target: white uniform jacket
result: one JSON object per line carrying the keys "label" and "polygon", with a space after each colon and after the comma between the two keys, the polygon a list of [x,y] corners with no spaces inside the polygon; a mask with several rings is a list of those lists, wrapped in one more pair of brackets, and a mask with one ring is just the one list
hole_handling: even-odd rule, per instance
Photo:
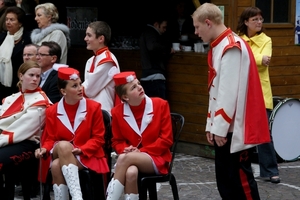
{"label": "white uniform jacket", "polygon": [[228,28],[224,33],[211,43],[211,49],[208,56],[209,72],[209,107],[206,127],[206,131],[222,137],[226,137],[228,132],[233,132],[231,144],[231,153],[237,152],[254,146],[258,144],[269,142],[270,140],[268,124],[260,82],[254,58],[251,50],[247,43]]}
{"label": "white uniform jacket", "polygon": [[39,130],[43,127],[45,119],[45,110],[50,104],[48,98],[44,92],[38,87],[35,91],[28,91],[24,93],[20,92],[12,95],[5,98],[2,106],[0,110],[0,147],[19,142],[26,140],[31,140],[39,142]]}
{"label": "white uniform jacket", "polygon": [[113,76],[118,73],[120,73],[120,70],[118,62],[115,56],[109,51],[107,47],[98,50],[97,55],[92,57],[86,62],[85,71],[85,75],[83,84],[84,90],[84,96],[88,98],[92,99],[102,104],[102,108],[110,113],[111,113],[111,109],[114,107],[115,99],[115,84],[113,80]]}

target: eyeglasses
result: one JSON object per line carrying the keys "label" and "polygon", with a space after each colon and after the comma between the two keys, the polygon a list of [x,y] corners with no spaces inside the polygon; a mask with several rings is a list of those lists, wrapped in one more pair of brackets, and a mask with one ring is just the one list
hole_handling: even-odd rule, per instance
{"label": "eyeglasses", "polygon": [[264,22],[264,18],[254,18],[250,20],[253,22],[258,23],[260,20],[260,22]]}
{"label": "eyeglasses", "polygon": [[53,55],[49,54],[38,53],[37,56],[42,57],[47,56],[51,56]]}
{"label": "eyeglasses", "polygon": [[37,54],[23,54],[23,57],[30,57],[37,56]]}

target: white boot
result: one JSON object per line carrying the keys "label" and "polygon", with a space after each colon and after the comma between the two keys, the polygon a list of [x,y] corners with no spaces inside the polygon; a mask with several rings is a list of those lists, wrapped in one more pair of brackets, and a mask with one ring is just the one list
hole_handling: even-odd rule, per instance
{"label": "white boot", "polygon": [[140,195],[131,193],[129,194],[125,194],[125,195],[124,198],[125,196],[124,200],[139,200],[139,196]]}
{"label": "white boot", "polygon": [[69,200],[69,194],[67,185],[61,184],[59,186],[56,184],[53,185],[54,195],[54,199],[57,200]]}
{"label": "white boot", "polygon": [[120,196],[121,198],[122,192],[123,194],[124,187],[119,181],[119,180],[112,178],[112,179],[109,184],[107,190],[107,196],[106,200],[119,200]]}
{"label": "white boot", "polygon": [[71,195],[72,196],[72,200],[83,200],[80,186],[79,179],[78,167],[77,166],[73,164],[69,164],[68,166],[64,165],[62,167],[62,172],[66,181],[67,184]]}

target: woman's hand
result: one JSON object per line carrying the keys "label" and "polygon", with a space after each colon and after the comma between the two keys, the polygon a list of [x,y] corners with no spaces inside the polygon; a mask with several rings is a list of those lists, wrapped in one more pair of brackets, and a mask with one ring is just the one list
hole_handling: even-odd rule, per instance
{"label": "woman's hand", "polygon": [[262,59],[262,65],[267,66],[269,66],[271,57],[269,56],[264,55]]}
{"label": "woman's hand", "polygon": [[129,147],[124,148],[123,153],[136,152],[140,152],[140,151],[137,147],[133,147],[131,144]]}
{"label": "woman's hand", "polygon": [[44,156],[43,155],[48,151],[44,148],[39,148],[35,150],[35,156],[36,158],[40,158]]}
{"label": "woman's hand", "polygon": [[74,148],[72,151],[72,152],[74,155],[78,155],[82,153],[81,149],[77,148]]}

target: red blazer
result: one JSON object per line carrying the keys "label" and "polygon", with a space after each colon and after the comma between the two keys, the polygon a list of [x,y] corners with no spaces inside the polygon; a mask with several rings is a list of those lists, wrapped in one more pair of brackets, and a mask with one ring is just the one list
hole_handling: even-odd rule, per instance
{"label": "red blazer", "polygon": [[112,129],[113,135],[112,142],[112,146],[118,154],[123,153],[124,148],[130,146],[138,147],[141,152],[145,152],[152,156],[160,156],[164,158],[164,160],[170,162],[171,160],[171,155],[170,148],[173,143],[173,138],[170,111],[168,102],[162,99],[158,98],[150,98],[146,96],[146,103],[140,130],[137,124],[128,104],[126,103],[120,104],[112,109]]}
{"label": "red blazer", "polygon": [[[82,154],[80,154],[80,159],[82,163],[90,169],[95,171],[98,173],[105,173],[101,167],[96,161],[106,157],[103,148],[105,141],[104,136],[105,130],[101,108],[101,104],[95,101],[88,99],[83,98],[80,102],[77,110],[73,128],[70,123],[67,114],[63,105],[64,97],[59,102],[50,107],[46,111],[46,123],[44,131],[42,137],[42,147],[47,149],[47,152],[50,152],[54,146],[56,142],[63,140],[72,142],[74,146],[79,148],[82,150]],[[46,174],[44,174],[48,171],[50,159],[48,159],[48,162],[44,163],[42,172],[43,172],[42,180],[45,180]]]}

